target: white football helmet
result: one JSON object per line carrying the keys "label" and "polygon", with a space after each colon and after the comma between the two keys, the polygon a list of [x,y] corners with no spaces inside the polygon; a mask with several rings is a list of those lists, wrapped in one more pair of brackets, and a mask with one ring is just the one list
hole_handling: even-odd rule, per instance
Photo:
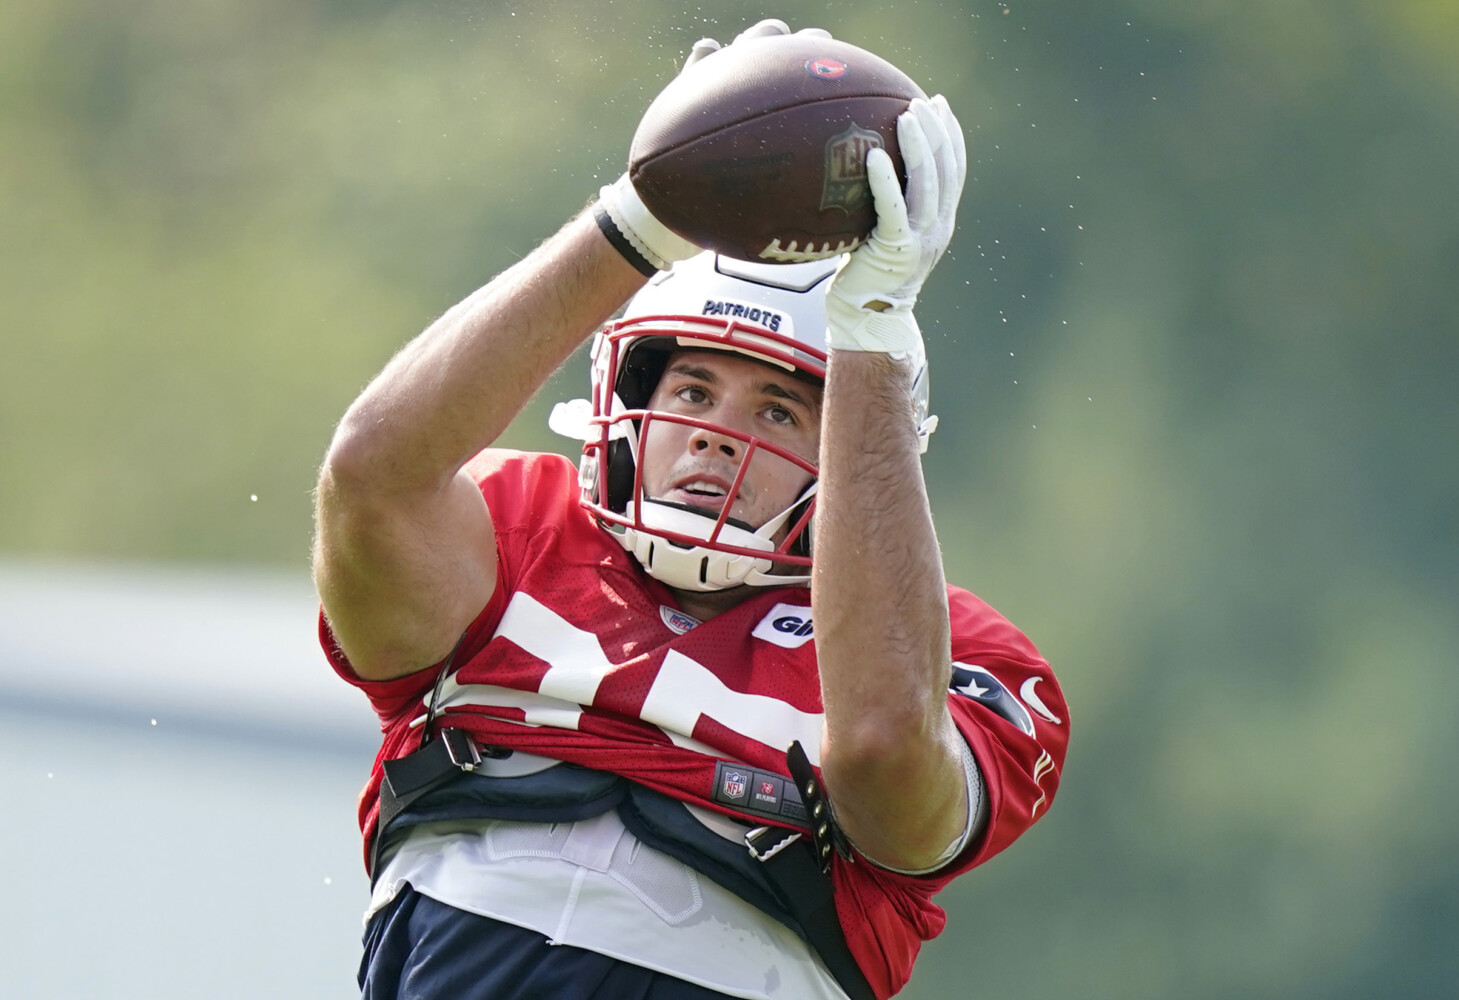
{"label": "white football helmet", "polygon": [[[741,585],[779,586],[809,582],[811,528],[818,471],[815,464],[763,439],[692,417],[646,409],[672,350],[681,347],[731,351],[824,382],[826,367],[826,290],[845,258],[793,264],[754,264],[705,252],[658,273],[628,304],[622,316],[596,333],[591,349],[591,399],[557,404],[548,423],[554,431],[585,442],[579,469],[583,503],[649,574],[669,586],[682,590],[713,591]],[[738,475],[742,477],[758,450],[770,451],[804,469],[814,478],[790,506],[762,525],[748,525],[729,517],[729,505],[719,514],[644,496],[638,458],[648,427],[656,420],[701,427],[744,442]],[[922,450],[937,420],[929,417],[925,358],[916,358],[916,414]],[[788,524],[786,535],[777,543],[775,536]]]}

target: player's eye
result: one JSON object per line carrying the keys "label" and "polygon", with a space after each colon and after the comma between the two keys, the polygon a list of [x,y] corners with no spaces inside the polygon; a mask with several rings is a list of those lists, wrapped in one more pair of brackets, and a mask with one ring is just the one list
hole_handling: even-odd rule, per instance
{"label": "player's eye", "polygon": [[689,384],[676,390],[675,395],[688,404],[700,405],[708,401],[709,397],[707,391],[699,385]]}
{"label": "player's eye", "polygon": [[781,405],[776,404],[770,406],[766,412],[767,419],[774,423],[783,425],[792,426],[797,423],[795,415],[792,411]]}

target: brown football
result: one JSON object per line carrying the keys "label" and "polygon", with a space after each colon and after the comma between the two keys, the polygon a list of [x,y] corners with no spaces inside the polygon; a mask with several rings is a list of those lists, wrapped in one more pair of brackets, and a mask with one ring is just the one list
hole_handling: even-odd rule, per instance
{"label": "brown football", "polygon": [[851,250],[868,236],[875,217],[865,171],[865,155],[875,145],[888,150],[905,185],[895,125],[913,98],[926,96],[914,81],[884,59],[843,41],[800,35],[748,39],[717,51],[686,68],[646,110],[630,149],[629,174],[635,190],[656,219],[695,244],[740,259],[786,263],[820,258]]}

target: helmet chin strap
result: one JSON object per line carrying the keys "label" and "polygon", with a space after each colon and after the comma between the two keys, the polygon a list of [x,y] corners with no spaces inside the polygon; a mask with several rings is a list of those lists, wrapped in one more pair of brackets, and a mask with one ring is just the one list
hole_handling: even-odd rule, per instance
{"label": "helmet chin strap", "polygon": [[[630,500],[625,516],[641,522],[644,530],[628,527],[614,533],[624,548],[634,555],[648,574],[671,588],[708,593],[741,585],[762,586],[808,585],[810,575],[773,573],[776,563],[771,559],[731,553],[696,545],[683,545],[669,541],[655,532],[671,532],[709,542],[715,523],[715,517],[659,501],[645,500],[640,504]],[[738,547],[771,553],[775,551],[774,537],[796,509],[816,492],[817,484],[813,481],[789,507],[753,531],[727,523],[720,528],[717,541]]]}

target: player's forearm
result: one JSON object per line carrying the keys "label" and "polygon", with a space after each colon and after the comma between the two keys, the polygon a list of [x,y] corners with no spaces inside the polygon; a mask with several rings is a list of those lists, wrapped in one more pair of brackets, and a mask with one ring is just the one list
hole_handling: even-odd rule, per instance
{"label": "player's forearm", "polygon": [[950,664],[950,631],[943,567],[922,477],[905,366],[883,355],[833,352],[825,396],[812,596],[826,725],[825,765],[828,785],[853,838],[868,853],[886,863],[913,868],[947,844],[942,828],[958,821],[957,804],[935,790],[959,787],[956,737],[945,706]]}
{"label": "player's forearm", "polygon": [[[899,710],[930,703],[940,708],[945,692],[951,650],[945,586],[940,554],[922,477],[905,366],[883,355],[833,352],[825,396],[820,460],[821,484],[817,506],[813,592],[818,654],[828,703],[845,697],[858,707],[844,718],[862,718],[868,706],[895,704]],[[863,668],[863,661],[882,664],[880,669]]]}
{"label": "player's forearm", "polygon": [[399,352],[350,407],[336,434],[329,461],[337,473],[353,471],[389,490],[440,489],[473,455],[496,440],[540,386],[583,340],[632,294],[645,280],[606,242],[589,214],[577,217],[533,253],[452,308]]}

